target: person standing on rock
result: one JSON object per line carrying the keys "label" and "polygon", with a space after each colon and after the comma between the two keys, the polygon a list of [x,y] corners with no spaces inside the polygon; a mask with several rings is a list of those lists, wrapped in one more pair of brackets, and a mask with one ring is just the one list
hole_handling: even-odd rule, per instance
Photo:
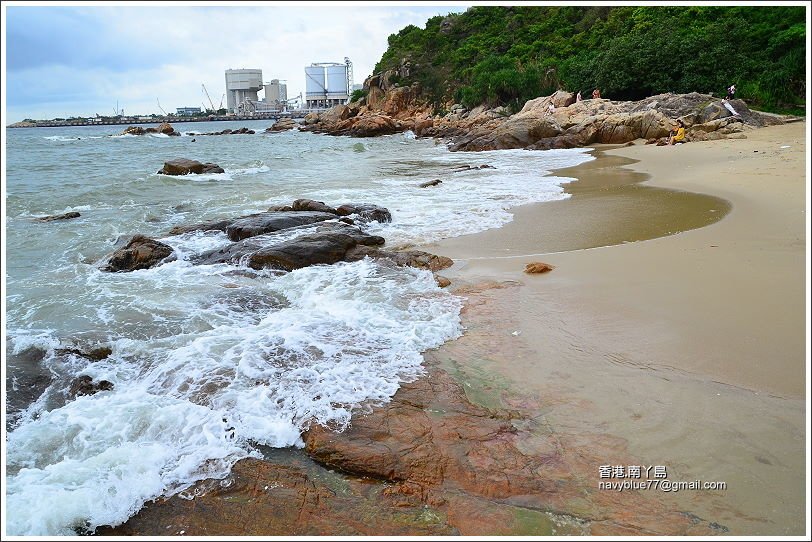
{"label": "person standing on rock", "polygon": [[551,102],[548,108],[548,113],[552,115],[555,111],[555,107],[553,103]]}
{"label": "person standing on rock", "polygon": [[582,96],[580,91],[578,91],[576,97],[576,103],[577,103],[582,101]]}

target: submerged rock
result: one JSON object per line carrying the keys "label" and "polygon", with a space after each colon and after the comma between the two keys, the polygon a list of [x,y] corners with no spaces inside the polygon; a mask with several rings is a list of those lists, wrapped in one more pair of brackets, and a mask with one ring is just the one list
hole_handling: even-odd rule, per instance
{"label": "submerged rock", "polygon": [[214,173],[224,173],[224,169],[213,163],[203,163],[193,160],[180,158],[171,160],[165,162],[163,168],[156,173],[160,174],[176,176],[191,174]]}
{"label": "submerged rock", "polygon": [[101,391],[113,390],[114,384],[104,379],[95,383],[91,376],[84,375],[77,378],[72,382],[67,395],[72,398],[83,395],[92,395]]}
{"label": "submerged rock", "polygon": [[77,356],[82,357],[91,361],[100,361],[109,357],[112,353],[112,349],[108,346],[100,346],[86,350],[82,350],[77,348],[64,348],[56,349],[55,352],[58,355],[67,355],[71,354]]}
{"label": "submerged rock", "polygon": [[79,212],[70,212],[62,214],[56,215],[51,215],[43,217],[39,217],[35,218],[36,221],[43,222],[49,222],[63,220],[67,220],[77,218],[81,216]]}
{"label": "submerged rock", "polygon": [[442,183],[442,180],[438,179],[433,179],[435,180],[424,182],[419,184],[418,187],[422,188],[433,187],[431,186],[436,186]]}
{"label": "submerged rock", "polygon": [[359,204],[347,203],[336,208],[336,213],[341,216],[357,215],[363,221],[376,221],[382,223],[388,223],[392,221],[392,217],[390,211],[386,208],[372,204],[357,203]]}
{"label": "submerged rock", "polygon": [[368,257],[375,259],[384,259],[389,260],[400,266],[406,266],[429,270],[434,272],[447,268],[453,265],[453,260],[444,256],[440,256],[418,250],[396,251],[389,251],[379,250],[364,246],[359,246],[347,252],[346,261],[356,261]]}
{"label": "submerged rock", "polygon": [[173,249],[169,246],[156,240],[137,234],[123,247],[115,251],[107,258],[107,262],[101,267],[101,271],[112,272],[126,272],[151,268],[174,259]]}
{"label": "submerged rock", "polygon": [[235,219],[225,219],[223,220],[215,220],[201,223],[185,225],[179,225],[174,227],[169,230],[168,235],[178,235],[195,231],[220,231],[225,232],[227,227],[234,222]]}

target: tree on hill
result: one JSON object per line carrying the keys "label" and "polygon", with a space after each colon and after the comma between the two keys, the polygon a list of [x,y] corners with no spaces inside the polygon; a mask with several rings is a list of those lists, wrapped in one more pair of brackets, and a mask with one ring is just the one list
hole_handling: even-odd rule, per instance
{"label": "tree on hill", "polygon": [[394,69],[407,58],[412,67],[409,77],[399,83],[405,85],[418,81],[428,99],[438,104],[456,100],[471,108],[479,104],[504,105],[516,110],[527,100],[561,88],[588,93],[599,87],[604,97],[633,100],[665,92],[685,93],[694,91],[721,95],[731,83],[737,84],[737,95],[767,110],[797,110],[802,107],[805,94],[805,12],[802,6],[708,6],[674,7],[629,6],[617,7],[595,6],[474,6],[463,13],[430,18],[422,29],[411,24],[388,38],[389,46],[374,71]]}

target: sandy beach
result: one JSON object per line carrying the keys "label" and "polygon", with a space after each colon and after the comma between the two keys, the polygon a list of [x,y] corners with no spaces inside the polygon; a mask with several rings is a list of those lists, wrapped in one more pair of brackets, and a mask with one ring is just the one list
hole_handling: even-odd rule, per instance
{"label": "sandy beach", "polygon": [[[664,147],[638,145],[595,150],[596,160],[554,174],[576,178],[566,186],[570,199],[513,209],[515,220],[503,228],[443,241],[423,248],[456,259],[454,266],[441,272],[452,280],[452,290],[467,300],[463,309],[464,336],[425,353],[425,376],[403,384],[390,402],[355,417],[350,428],[339,434],[317,426],[305,433],[306,450],[265,450],[265,459],[240,461],[226,479],[197,483],[187,494],[146,506],[122,526],[96,534],[151,535],[169,532],[196,535],[338,534],[441,535],[801,535],[805,528],[805,244],[805,123],[749,131],[746,138]],[[661,482],[624,490],[602,486],[601,468],[641,468],[641,479]],[[557,266],[547,274],[527,275],[522,269],[533,260]],[[631,480],[624,475],[608,481]]]}
{"label": "sandy beach", "polygon": [[[444,272],[458,286],[492,282],[503,287],[470,296],[467,336],[438,352],[480,403],[519,404],[536,412],[554,432],[580,437],[600,464],[621,465],[626,461],[666,466],[671,480],[725,481],[727,490],[665,493],[657,497],[725,526],[730,534],[803,534],[805,502],[804,415],[808,380],[805,352],[805,223],[806,217],[805,122],[748,131],[746,139],[729,139],[666,147],[638,145],[599,151],[598,160],[557,174],[580,178],[566,188],[573,196],[565,201],[515,209],[515,220],[504,228],[438,243],[425,249],[454,258],[457,264]],[[541,261],[557,266],[552,272],[535,276],[522,273],[526,263]],[[597,487],[599,463],[587,474]]]}

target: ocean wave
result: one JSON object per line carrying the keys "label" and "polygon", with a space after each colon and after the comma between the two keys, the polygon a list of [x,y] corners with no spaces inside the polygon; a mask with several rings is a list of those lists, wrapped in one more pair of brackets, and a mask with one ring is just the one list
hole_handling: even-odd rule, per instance
{"label": "ocean wave", "polygon": [[[149,499],[178,492],[198,479],[224,477],[235,460],[252,454],[255,444],[279,447],[302,446],[300,433],[314,422],[344,428],[361,405],[386,403],[402,383],[421,374],[422,352],[460,335],[460,300],[437,287],[430,272],[364,261],[306,268],[269,280],[264,277],[258,313],[246,316],[245,305],[251,297],[250,289],[224,289],[224,298],[198,310],[210,324],[195,332],[129,341],[126,349],[118,348],[114,360],[89,363],[80,372],[113,381],[114,389],[80,397],[16,428],[9,434],[7,491],[8,533],[17,535],[70,534],[78,527],[89,529],[126,520]],[[160,273],[193,282],[180,261],[172,270],[163,267],[129,274],[130,287],[155,281]],[[158,295],[166,302],[181,308],[185,302]],[[228,265],[209,271],[224,277]],[[151,303],[141,297],[132,297],[134,304]],[[271,295],[278,303],[262,305]]]}

